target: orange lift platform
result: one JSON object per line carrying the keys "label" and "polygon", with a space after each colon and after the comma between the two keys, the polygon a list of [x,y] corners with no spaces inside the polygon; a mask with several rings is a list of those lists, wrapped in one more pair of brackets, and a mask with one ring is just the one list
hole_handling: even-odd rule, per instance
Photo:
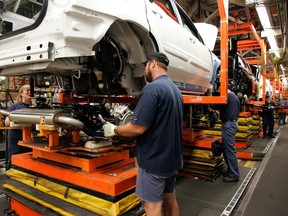
{"label": "orange lift platform", "polygon": [[[89,149],[80,144],[79,135],[75,130],[69,140],[71,141],[64,140],[62,144],[58,136],[56,139],[53,133],[48,132],[45,138],[39,137],[35,138],[24,135],[22,141],[17,144],[33,149],[31,153],[12,155],[12,165],[22,168],[31,172],[39,173],[48,177],[72,184],[79,185],[84,188],[95,191],[101,196],[99,197],[112,201],[118,200],[117,197],[128,191],[134,190],[135,186],[137,169],[135,165],[135,159],[130,157],[130,149],[135,145],[119,144],[115,144],[94,149]],[[29,134],[30,128],[23,128],[23,134]]]}
{"label": "orange lift platform", "polygon": [[[26,126],[22,128],[23,140],[18,143],[19,145],[31,148],[32,152],[17,154],[12,156],[12,168],[6,173],[11,181],[15,180],[29,186],[33,187],[39,186],[38,181],[52,181],[51,185],[60,184],[55,188],[64,187],[63,194],[59,196],[63,198],[68,191],[76,190],[80,193],[79,197],[88,196],[87,200],[91,200],[96,199],[97,203],[92,205],[87,203],[75,202],[75,206],[90,208],[98,214],[103,211],[102,206],[108,212],[114,209],[112,215],[118,215],[119,212],[124,212],[141,205],[141,200],[135,194],[137,168],[135,164],[135,157],[131,156],[135,146],[134,140],[130,140],[125,143],[120,142],[94,149],[85,148],[83,144],[84,142],[80,140],[79,131],[73,131],[66,136],[59,137],[54,127],[40,126],[40,133],[33,137],[31,131],[31,127]],[[29,215],[40,215],[27,207],[25,203],[12,198],[11,208],[20,215],[28,215],[24,212],[35,212]],[[22,193],[22,185],[17,188],[8,185],[8,192],[12,193],[16,196]],[[28,185],[31,178],[34,183]],[[123,205],[125,199],[130,201]],[[17,195],[13,192],[21,190]],[[37,202],[42,199],[38,196]],[[34,192],[38,190],[40,188],[35,188]],[[58,194],[58,188],[54,193]]]}

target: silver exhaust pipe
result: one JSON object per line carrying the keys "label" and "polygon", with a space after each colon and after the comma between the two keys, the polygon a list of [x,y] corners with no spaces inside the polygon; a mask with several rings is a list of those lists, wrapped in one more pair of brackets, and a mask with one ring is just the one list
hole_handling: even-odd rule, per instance
{"label": "silver exhaust pipe", "polygon": [[80,121],[72,117],[71,113],[61,109],[39,109],[29,108],[25,108],[23,109],[15,110],[10,112],[6,110],[1,110],[0,108],[0,113],[5,116],[8,116],[10,120],[16,123],[38,124],[39,124],[42,117],[42,123],[48,125],[54,125],[58,126],[62,128],[69,129],[74,128],[78,129],[82,129],[84,128],[84,124]]}

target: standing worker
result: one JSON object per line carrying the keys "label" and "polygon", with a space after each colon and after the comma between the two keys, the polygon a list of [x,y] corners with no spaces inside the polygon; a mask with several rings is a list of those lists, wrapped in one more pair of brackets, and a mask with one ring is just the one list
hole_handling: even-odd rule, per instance
{"label": "standing worker", "polygon": [[[269,137],[270,138],[275,138],[275,136],[273,136],[274,126],[275,121],[274,118],[274,109],[276,108],[275,105],[274,101],[268,96],[266,99],[265,108],[264,106],[262,114],[263,116],[263,138]],[[268,135],[267,132],[267,126],[268,128]]]}
{"label": "standing worker", "polygon": [[[10,129],[8,133],[8,156],[6,168],[7,170],[11,168],[11,157],[12,155],[26,152],[31,151],[31,150],[32,149],[21,146],[18,145],[18,142],[22,140],[22,130],[20,129]],[[16,99],[16,103],[9,106],[7,110],[11,112],[11,111],[25,108],[28,108],[31,102],[30,89],[30,85],[24,85],[19,89],[19,94]],[[10,120],[8,116],[5,119],[5,126],[9,127],[10,125]]]}
{"label": "standing worker", "polygon": [[126,137],[136,137],[136,158],[139,166],[136,183],[136,194],[143,202],[144,208],[147,216],[154,215],[162,215],[162,206],[166,215],[179,216],[179,209],[175,192],[175,184],[178,171],[183,166],[182,147],[182,130],[183,102],[181,92],[168,76],[167,72],[169,61],[166,55],[159,52],[157,52],[150,55],[145,65],[144,71],[146,79],[150,83],[145,86],[142,91],[131,122],[124,125],[116,126],[110,123],[106,123],[103,127],[105,137],[112,137],[116,135]]}
{"label": "standing worker", "polygon": [[279,125],[286,124],[286,112],[284,112],[287,108],[287,102],[286,98],[282,98],[282,99],[280,102],[281,111],[283,112],[279,112],[279,123],[278,123]]}
{"label": "standing worker", "polygon": [[224,159],[227,165],[227,170],[222,171],[223,177],[223,182],[238,182],[240,174],[239,173],[238,160],[235,145],[235,135],[238,130],[238,123],[237,121],[239,117],[240,107],[240,102],[238,97],[233,92],[228,89],[228,100],[227,104],[221,105],[215,105],[215,109],[216,108],[220,110],[220,118],[222,122],[222,135],[223,153]]}

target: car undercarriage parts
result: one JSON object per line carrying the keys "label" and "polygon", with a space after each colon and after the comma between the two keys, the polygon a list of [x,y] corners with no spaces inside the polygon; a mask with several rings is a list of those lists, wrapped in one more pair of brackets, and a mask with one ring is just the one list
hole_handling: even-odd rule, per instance
{"label": "car undercarriage parts", "polygon": [[0,113],[4,115],[9,117],[10,121],[31,124],[39,124],[42,119],[42,124],[51,125],[56,125],[62,128],[66,128],[70,129],[71,128],[81,129],[85,126],[84,125],[81,121],[78,120],[73,118],[70,113],[60,109],[33,109],[27,108],[23,109],[16,110],[9,112],[4,110],[0,110]]}

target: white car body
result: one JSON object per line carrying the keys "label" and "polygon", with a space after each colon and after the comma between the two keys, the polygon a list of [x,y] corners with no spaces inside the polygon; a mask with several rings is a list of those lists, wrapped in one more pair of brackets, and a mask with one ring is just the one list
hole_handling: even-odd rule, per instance
{"label": "white car body", "polygon": [[[79,82],[78,86],[84,82],[78,81],[82,76],[90,82],[97,80],[96,88],[106,94],[110,93],[119,94],[118,89],[122,88],[130,95],[138,95],[145,84],[143,73],[144,68],[142,63],[146,61],[149,54],[155,51],[164,52],[170,60],[169,69],[169,75],[181,90],[198,94],[204,93],[207,88],[211,88],[216,71],[219,65],[219,60],[201,41],[201,37],[196,28],[188,17],[178,4],[172,0],[164,0],[177,21],[173,20],[162,8],[153,1],[144,0],[43,0],[42,10],[30,19],[4,8],[0,11],[0,15],[3,21],[14,23],[12,31],[0,35],[0,76],[8,76],[40,74],[52,74],[60,76],[71,76],[72,82]],[[14,1],[6,0],[7,7]],[[84,74],[93,74],[93,80],[90,75],[85,78]],[[216,36],[211,36],[211,41],[215,41]],[[109,88],[115,90],[109,93]]]}

